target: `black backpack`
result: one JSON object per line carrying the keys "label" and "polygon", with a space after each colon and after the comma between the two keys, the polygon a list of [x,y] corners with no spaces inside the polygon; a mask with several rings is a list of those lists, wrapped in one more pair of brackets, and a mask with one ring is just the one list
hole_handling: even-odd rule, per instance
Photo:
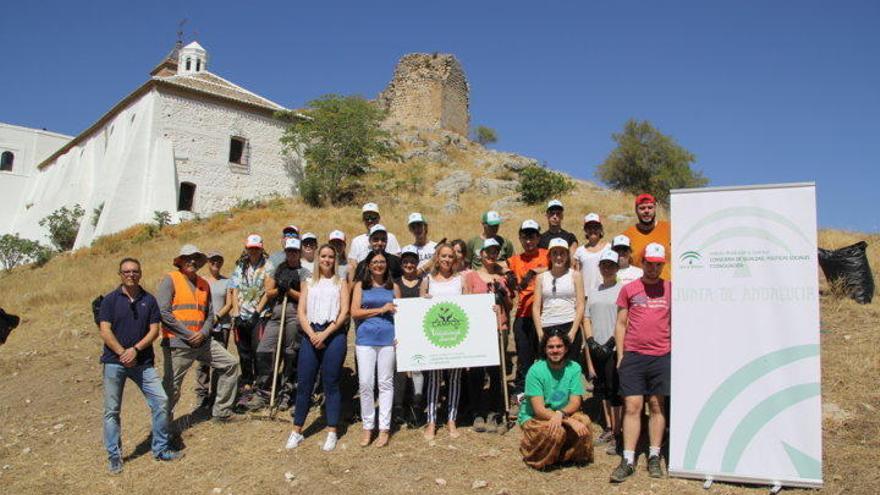
{"label": "black backpack", "polygon": [[100,313],[100,310],[104,297],[103,295],[98,295],[92,302],[91,304],[94,322],[95,322],[96,326],[100,327],[100,321],[99,317]]}

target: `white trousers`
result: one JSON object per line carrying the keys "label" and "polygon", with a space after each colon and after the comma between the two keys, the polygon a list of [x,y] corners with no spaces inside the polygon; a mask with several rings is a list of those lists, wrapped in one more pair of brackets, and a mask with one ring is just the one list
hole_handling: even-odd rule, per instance
{"label": "white trousers", "polygon": [[378,369],[379,430],[390,430],[393,399],[393,380],[395,369],[395,351],[393,346],[357,346],[356,348],[356,356],[358,365],[360,404],[364,430],[371,430],[375,428],[375,414],[374,383]]}

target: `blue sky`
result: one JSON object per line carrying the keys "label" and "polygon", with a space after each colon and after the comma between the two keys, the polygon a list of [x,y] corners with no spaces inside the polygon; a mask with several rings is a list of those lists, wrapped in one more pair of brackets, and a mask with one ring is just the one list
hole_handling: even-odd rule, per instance
{"label": "blue sky", "polygon": [[76,135],[148,77],[148,72],[172,48],[179,19],[187,18],[186,40],[196,39],[210,52],[210,70],[286,106],[297,107],[326,92],[375,96],[388,82],[398,57],[409,52],[451,52],[461,60],[471,85],[472,122],[494,127],[502,138],[495,148],[531,155],[578,177],[593,179],[595,169],[613,147],[611,137],[629,117],[649,120],[698,156],[696,165],[716,186],[809,181],[817,182],[820,226],[880,232],[880,216],[872,207],[880,179],[880,2],[740,1],[722,3],[701,1],[539,2],[452,1],[436,2],[106,2],[18,2],[0,18],[0,42],[4,48],[4,77],[0,81],[0,121]]}

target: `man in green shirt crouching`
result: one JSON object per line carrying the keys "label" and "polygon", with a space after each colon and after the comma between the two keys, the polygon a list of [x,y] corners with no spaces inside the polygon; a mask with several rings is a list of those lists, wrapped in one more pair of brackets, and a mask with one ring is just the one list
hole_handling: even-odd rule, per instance
{"label": "man in green shirt crouching", "polygon": [[584,391],[581,379],[581,366],[565,357],[571,344],[565,333],[548,333],[542,338],[540,349],[545,358],[535,362],[528,371],[525,382],[525,397],[518,418],[523,435],[520,451],[526,464],[536,469],[541,469],[556,463],[571,462],[582,464],[593,461],[593,444],[589,418],[581,412],[581,397]]}

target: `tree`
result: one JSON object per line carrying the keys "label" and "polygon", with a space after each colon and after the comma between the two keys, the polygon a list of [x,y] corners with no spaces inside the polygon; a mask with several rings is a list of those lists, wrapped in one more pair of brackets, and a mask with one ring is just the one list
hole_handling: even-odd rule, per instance
{"label": "tree", "polygon": [[71,209],[64,206],[56,210],[51,214],[39,221],[39,226],[48,228],[51,241],[58,251],[66,251],[72,249],[76,239],[79,229],[81,220],[85,213],[83,209],[79,204],[75,204]]}
{"label": "tree", "polygon": [[298,190],[307,203],[318,206],[328,200],[334,204],[347,204],[355,201],[361,186],[358,178],[370,170],[371,161],[381,158],[394,158],[395,154],[388,132],[380,128],[385,112],[360,96],[343,96],[330,94],[309,102],[305,110],[294,112],[279,112],[278,117],[288,120],[289,124],[281,139],[285,154],[301,153],[306,163]]}
{"label": "tree", "polygon": [[0,262],[7,271],[21,264],[37,260],[44,248],[37,242],[29,239],[22,238],[17,234],[5,234],[0,237]]}
{"label": "tree", "polygon": [[653,194],[662,204],[668,204],[670,189],[705,186],[709,181],[700,172],[692,169],[691,165],[696,159],[694,155],[680,145],[671,137],[663,134],[649,122],[629,119],[624,126],[623,132],[612,134],[612,138],[618,145],[598,168],[597,175],[601,180],[613,188],[635,194],[646,192]]}
{"label": "tree", "polygon": [[475,128],[472,132],[473,136],[473,140],[482,145],[496,143],[498,140],[497,132],[492,128],[486,126],[480,125]]}
{"label": "tree", "polygon": [[527,204],[536,204],[564,194],[574,188],[574,184],[569,178],[562,174],[549,169],[545,166],[529,165],[521,170],[519,178],[520,182],[517,189],[520,195],[521,200]]}

